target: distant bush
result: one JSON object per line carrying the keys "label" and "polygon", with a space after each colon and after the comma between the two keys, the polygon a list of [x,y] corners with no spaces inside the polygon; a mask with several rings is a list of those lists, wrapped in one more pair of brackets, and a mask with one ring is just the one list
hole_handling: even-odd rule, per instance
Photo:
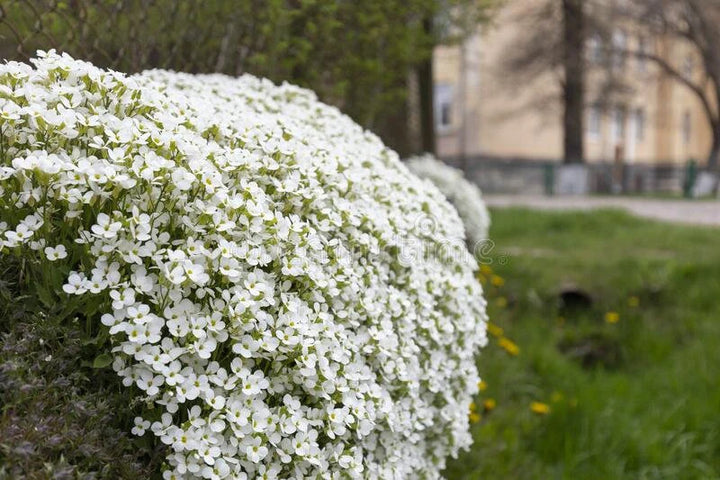
{"label": "distant bush", "polygon": [[461,171],[442,162],[431,155],[427,154],[420,156],[412,157],[407,162],[408,168],[419,177],[431,181],[456,208],[465,227],[467,241],[471,248],[476,248],[479,244],[488,239],[488,232],[490,225],[490,217],[486,205],[482,198],[480,190],[475,184],[466,179]]}
{"label": "distant bush", "polygon": [[[463,229],[455,211],[437,191],[410,174],[380,140],[305,90],[252,77],[196,76],[157,71],[129,77],[49,52],[33,60],[34,67],[13,62],[0,66],[0,221],[0,252],[22,258],[24,287],[62,318],[79,318],[88,344],[102,352],[92,362],[99,368],[110,365],[148,406],[131,429],[139,436],[150,430],[169,450],[165,478],[246,478],[305,477],[402,478],[437,477],[447,457],[469,444],[467,407],[479,381],[473,354],[485,341],[485,301],[463,242]],[[423,228],[425,218],[435,219],[432,233]],[[411,246],[421,253],[407,257]]]}

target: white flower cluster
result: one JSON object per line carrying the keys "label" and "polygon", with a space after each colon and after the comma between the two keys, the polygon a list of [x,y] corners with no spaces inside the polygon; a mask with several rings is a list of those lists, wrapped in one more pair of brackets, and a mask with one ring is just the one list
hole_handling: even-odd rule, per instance
{"label": "white flower cluster", "polygon": [[[114,367],[126,386],[136,388],[150,408],[145,418],[136,418],[132,431],[140,436],[149,431],[170,447],[165,478],[375,478],[384,479],[437,478],[446,458],[469,444],[467,409],[478,382],[474,353],[485,343],[485,303],[463,243],[463,228],[456,213],[437,191],[410,174],[391,150],[334,108],[321,104],[309,91],[252,77],[196,76],[155,70],[131,78],[50,52],[40,52],[32,65],[11,62],[0,66],[0,253],[20,255],[44,269],[72,267],[61,288],[74,299],[106,299],[100,320],[112,336]],[[421,244],[423,254],[403,262],[403,248]],[[426,217],[440,219],[431,235],[421,227]]]}
{"label": "white flower cluster", "polygon": [[488,232],[490,225],[490,215],[482,198],[480,189],[476,185],[465,178],[461,170],[452,167],[428,154],[420,155],[406,160],[407,167],[417,176],[428,180],[434,184],[440,191],[455,207],[464,224],[468,243],[473,249],[480,244],[488,239]]}

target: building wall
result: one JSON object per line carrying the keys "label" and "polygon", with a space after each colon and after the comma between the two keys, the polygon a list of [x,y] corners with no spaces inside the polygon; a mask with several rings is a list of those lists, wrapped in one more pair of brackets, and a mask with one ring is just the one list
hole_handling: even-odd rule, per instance
{"label": "building wall", "polygon": [[[517,30],[505,27],[515,25],[517,16],[522,14],[523,2],[517,1],[500,10],[491,26],[480,30],[470,39],[471,49],[463,46],[437,47],[434,58],[435,84],[441,88],[453,85],[453,112],[452,125],[437,128],[438,155],[446,157],[456,157],[479,155],[556,158],[562,146],[562,137],[557,135],[560,128],[560,113],[557,102],[549,103],[540,108],[536,105],[540,99],[554,95],[556,85],[550,77],[536,80],[531,88],[503,78],[503,63],[505,51],[512,42]],[[475,82],[466,82],[467,77],[474,77]]]}
{"label": "building wall", "polygon": [[[437,147],[439,152],[470,153],[479,151],[481,139],[478,135],[480,128],[482,98],[481,91],[482,70],[479,61],[482,44],[481,36],[478,32],[466,40],[463,45],[450,47],[442,46],[437,48],[434,58],[434,76],[436,99],[435,115],[437,128]],[[443,121],[443,105],[449,94],[450,105],[449,123]]]}
{"label": "building wall", "polygon": [[[508,76],[503,67],[508,51],[527,26],[521,21],[523,13],[542,0],[508,0],[491,25],[480,30],[463,45],[436,48],[434,64],[436,93],[442,90],[446,103],[449,95],[452,113],[449,124],[437,126],[437,153],[442,157],[474,157],[556,159],[562,158],[562,107],[557,73],[546,73],[523,85]],[[596,103],[598,90],[607,73],[600,65],[588,60],[587,101],[585,120],[585,153],[588,162],[612,162],[618,159],[627,164],[683,163],[690,159],[704,160],[711,143],[710,129],[699,101],[693,93],[679,82],[668,77],[650,62],[643,62],[629,56],[616,73],[631,88],[619,97],[602,103]],[[691,75],[701,75],[701,65],[688,45],[662,38],[646,38],[629,24],[618,28],[630,50],[638,48],[641,38],[645,38],[645,44],[677,66],[692,65]],[[590,129],[593,115],[596,129]]]}

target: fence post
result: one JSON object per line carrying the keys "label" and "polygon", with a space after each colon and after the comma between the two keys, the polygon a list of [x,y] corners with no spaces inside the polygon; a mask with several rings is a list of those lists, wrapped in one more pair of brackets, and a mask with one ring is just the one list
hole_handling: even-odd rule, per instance
{"label": "fence post", "polygon": [[686,198],[691,198],[692,196],[693,188],[695,184],[697,176],[697,165],[695,159],[691,159],[686,163],[685,176],[683,187],[683,196]]}
{"label": "fence post", "polygon": [[554,193],[555,177],[555,167],[553,163],[548,162],[544,164],[544,180],[545,194],[551,197]]}

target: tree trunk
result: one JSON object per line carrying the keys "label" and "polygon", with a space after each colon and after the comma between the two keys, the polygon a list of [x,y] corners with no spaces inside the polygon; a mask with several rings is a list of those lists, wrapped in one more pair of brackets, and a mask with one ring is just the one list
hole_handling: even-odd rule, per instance
{"label": "tree trunk", "polygon": [[401,158],[405,158],[410,155],[418,152],[412,148],[412,142],[410,136],[410,125],[407,119],[410,117],[409,106],[407,102],[399,102],[398,107],[377,118],[372,130],[377,133],[386,145],[394,150],[399,154]]}
{"label": "tree trunk", "polygon": [[718,171],[718,160],[720,156],[720,129],[713,125],[713,139],[711,149],[708,155],[706,168],[708,172],[712,173],[714,176],[714,182],[712,192],[713,196],[717,197],[720,190],[720,175]]}
{"label": "tree trunk", "polygon": [[[435,133],[433,77],[433,56],[431,52],[427,59],[420,64],[417,69],[420,111],[421,116],[420,121],[421,126],[420,131],[422,139],[422,147],[425,152],[436,154]],[[429,36],[432,32],[432,19],[424,19],[423,26]]]}
{"label": "tree trunk", "polygon": [[584,86],[585,66],[584,62],[585,22],[583,0],[562,0],[563,32],[563,67],[564,71],[563,96],[564,109],[563,122],[564,141],[563,146],[563,157],[564,163],[582,163],[584,159],[584,129],[583,125],[584,109]]}
{"label": "tree trunk", "polygon": [[707,158],[707,170],[714,172],[717,172],[718,166],[718,162],[720,158],[720,125],[711,127],[713,128],[713,139],[711,148]]}

